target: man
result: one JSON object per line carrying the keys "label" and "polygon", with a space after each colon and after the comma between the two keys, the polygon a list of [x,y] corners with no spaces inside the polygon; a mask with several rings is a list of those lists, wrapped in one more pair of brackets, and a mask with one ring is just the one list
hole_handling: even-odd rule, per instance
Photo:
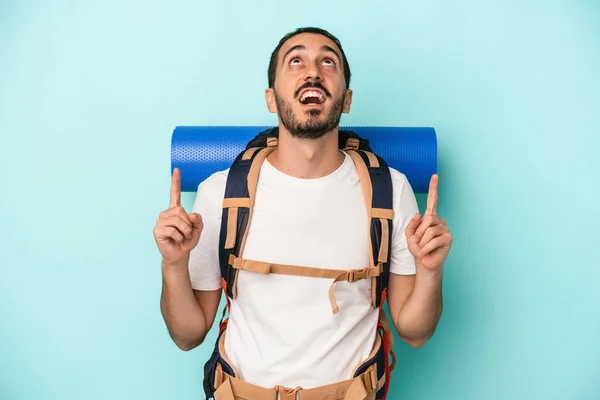
{"label": "man", "polygon": [[[349,112],[352,100],[349,64],[339,41],[328,32],[315,28],[303,28],[284,36],[273,53],[269,69],[269,86],[265,93],[268,110],[279,115],[279,138],[277,148],[262,162],[250,226],[243,258],[281,264],[344,270],[362,268],[369,263],[368,217],[358,172],[349,155],[338,148],[338,126],[341,114]],[[332,314],[328,292],[332,280],[305,277],[240,271],[237,281],[237,298],[230,300],[229,318],[223,350],[241,380],[260,387],[315,388],[349,379],[356,368],[373,350],[379,313],[370,303],[372,286],[368,279],[336,283],[335,296],[339,311]],[[221,273],[219,267],[219,242],[223,200],[228,170],[217,172],[199,185],[192,213],[188,214],[180,205],[179,170],[173,172],[170,207],[160,214],[154,233],[162,258],[163,285],[161,309],[171,337],[181,350],[190,350],[201,344],[212,327],[221,297]],[[402,339],[414,347],[422,346],[433,334],[442,310],[442,271],[452,240],[444,220],[437,216],[437,175],[432,176],[426,212],[420,216],[413,192],[403,173],[390,168],[393,185],[393,226],[387,299],[393,325]]]}

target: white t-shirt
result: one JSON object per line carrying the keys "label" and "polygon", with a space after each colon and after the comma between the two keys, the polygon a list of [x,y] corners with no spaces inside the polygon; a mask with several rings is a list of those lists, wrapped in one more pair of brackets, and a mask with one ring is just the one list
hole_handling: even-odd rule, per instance
{"label": "white t-shirt", "polygon": [[[225,345],[225,351],[242,379],[264,387],[284,386],[309,388],[350,379],[352,370],[372,352],[379,311],[371,306],[371,279],[360,280],[354,283],[338,282],[334,287],[339,312],[333,315],[328,295],[331,279],[255,273],[241,270],[238,277],[236,299],[231,302]],[[244,253],[241,258],[274,263],[344,270],[368,267],[368,223],[359,175],[351,158],[346,153],[345,162],[334,172],[319,179],[303,179],[292,177],[278,170],[265,160],[260,172],[253,214]],[[219,237],[223,200],[228,170],[215,173],[199,185],[193,211],[202,215],[204,227],[199,243],[190,255],[190,274],[193,289],[214,290],[222,287],[219,263]],[[415,274],[414,259],[407,248],[404,231],[408,222],[418,211],[413,191],[404,175],[390,167],[393,182],[394,198],[393,240],[391,256],[391,272],[397,274]]]}

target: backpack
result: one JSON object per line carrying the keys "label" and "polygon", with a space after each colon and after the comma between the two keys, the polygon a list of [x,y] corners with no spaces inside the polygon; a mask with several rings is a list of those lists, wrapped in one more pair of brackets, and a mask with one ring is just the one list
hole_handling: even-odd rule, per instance
{"label": "backpack", "polygon": [[[350,155],[359,173],[367,210],[371,218],[369,227],[370,241],[370,267],[357,270],[332,270],[274,264],[248,260],[239,257],[243,252],[252,211],[260,167],[266,158],[278,146],[279,128],[275,127],[263,131],[247,143],[246,148],[236,157],[229,170],[224,196],[219,245],[219,258],[223,289],[227,300],[219,326],[219,338],[226,329],[228,320],[224,315],[230,305],[230,299],[235,299],[237,295],[236,285],[239,269],[265,274],[272,273],[317,277],[333,279],[329,294],[333,314],[337,313],[339,309],[335,301],[334,284],[340,281],[352,282],[362,279],[372,279],[372,306],[379,309],[380,316],[377,330],[381,340],[381,349],[370,362],[358,367],[356,371],[357,376],[373,364],[378,364],[377,375],[373,384],[380,383],[376,399],[385,399],[392,371],[396,362],[393,350],[393,337],[383,307],[386,297],[389,274],[393,213],[393,190],[389,167],[381,157],[373,153],[368,140],[349,130],[340,130],[338,147]],[[215,368],[217,364],[229,374],[234,374],[235,368],[227,364],[220,354],[218,339],[212,356],[205,366],[204,388],[208,400],[214,393]]]}

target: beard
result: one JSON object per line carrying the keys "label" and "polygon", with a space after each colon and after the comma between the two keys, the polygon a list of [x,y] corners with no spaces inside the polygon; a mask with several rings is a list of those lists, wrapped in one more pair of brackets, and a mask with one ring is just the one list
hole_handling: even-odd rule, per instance
{"label": "beard", "polygon": [[276,92],[274,93],[278,111],[282,124],[290,133],[294,137],[302,139],[318,139],[322,137],[328,132],[336,128],[339,124],[342,112],[342,108],[345,98],[345,94],[340,98],[334,102],[329,111],[324,117],[320,117],[325,111],[318,109],[310,109],[305,112],[309,118],[305,121],[299,121],[293,111],[291,104],[278,96]]}

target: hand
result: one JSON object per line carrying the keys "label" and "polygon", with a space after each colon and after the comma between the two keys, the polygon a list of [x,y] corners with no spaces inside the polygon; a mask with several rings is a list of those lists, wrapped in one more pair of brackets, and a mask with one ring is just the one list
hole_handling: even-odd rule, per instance
{"label": "hand", "polygon": [[163,259],[163,264],[168,266],[173,265],[178,265],[186,259],[191,251],[198,243],[203,226],[202,220],[199,214],[193,213],[188,215],[180,203],[181,192],[180,187],[180,171],[176,167],[173,172],[172,181],[170,192],[170,204],[168,209],[160,213],[159,218],[153,231],[156,242]]}
{"label": "hand", "polygon": [[438,184],[438,175],[434,174],[431,179],[427,202],[427,208],[423,217],[419,214],[416,214],[409,223],[405,232],[409,249],[411,253],[415,258],[417,264],[431,270],[436,270],[440,269],[449,252],[452,242],[452,236],[447,228],[445,220],[437,216]]}

